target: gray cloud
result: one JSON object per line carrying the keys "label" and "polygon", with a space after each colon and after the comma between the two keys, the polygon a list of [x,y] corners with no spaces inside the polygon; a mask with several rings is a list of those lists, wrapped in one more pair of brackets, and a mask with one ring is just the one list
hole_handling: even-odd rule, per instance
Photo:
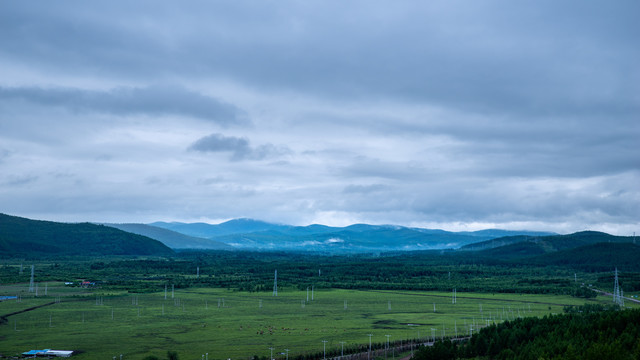
{"label": "gray cloud", "polygon": [[[43,2],[36,12],[25,5],[4,6],[1,33],[5,56],[58,70],[138,78],[152,76],[228,76],[261,88],[297,89],[326,96],[389,97],[421,102],[425,101],[487,113],[547,114],[588,113],[605,107],[609,113],[630,115],[639,109],[633,95],[640,75],[636,66],[640,51],[633,46],[637,25],[632,14],[637,13],[639,5],[629,0],[603,6],[568,3],[560,5],[548,2],[524,5],[501,1],[476,4],[453,2],[432,4],[364,2],[347,5],[330,2],[318,2],[302,5],[292,2],[246,7],[245,3],[230,4],[194,3],[187,7],[167,3],[157,7],[143,1],[124,14],[116,3],[97,9],[79,4],[72,9],[62,9]],[[131,25],[140,22],[139,13],[144,13],[144,27]]]}
{"label": "gray cloud", "polygon": [[247,122],[246,115],[237,107],[214,98],[190,91],[178,86],[149,86],[144,88],[128,87],[120,87],[105,91],[99,91],[70,88],[7,87],[0,87],[0,101],[19,100],[44,106],[59,107],[75,112],[91,112],[106,113],[118,115],[144,115],[151,116],[178,115],[210,120],[221,125],[240,124]]}
{"label": "gray cloud", "polygon": [[39,178],[38,176],[32,175],[11,175],[7,177],[6,177],[3,183],[3,185],[14,187],[12,186],[20,186],[27,185],[31,183],[36,182]]}
{"label": "gray cloud", "polygon": [[[367,222],[453,226],[533,226],[542,230],[604,229],[618,233],[637,231],[640,175],[640,97],[640,49],[637,45],[639,3],[627,0],[589,3],[542,0],[525,4],[505,0],[405,2],[367,1],[344,3],[323,1],[233,2],[198,1],[181,4],[162,1],[127,3],[118,0],[98,5],[79,2],[63,7],[51,2],[0,2],[0,174],[5,174],[0,192],[2,211],[49,216],[64,212],[65,220],[125,222],[133,212],[140,220],[217,220],[246,216],[281,222]],[[27,174],[37,180],[20,184],[20,174]],[[51,175],[58,172],[75,174],[68,180]]]}
{"label": "gray cloud", "polygon": [[9,157],[10,151],[2,148],[0,148],[0,164],[5,158]]}
{"label": "gray cloud", "polygon": [[373,193],[378,192],[384,191],[388,189],[388,186],[380,184],[360,185],[350,184],[344,188],[343,193],[348,194],[361,194],[365,195]]}
{"label": "gray cloud", "polygon": [[229,137],[215,133],[199,139],[189,146],[189,150],[201,152],[226,152],[231,153],[231,160],[237,161],[244,160],[262,160],[288,154],[292,151],[285,147],[278,147],[272,144],[265,144],[255,147],[251,147],[247,138]]}

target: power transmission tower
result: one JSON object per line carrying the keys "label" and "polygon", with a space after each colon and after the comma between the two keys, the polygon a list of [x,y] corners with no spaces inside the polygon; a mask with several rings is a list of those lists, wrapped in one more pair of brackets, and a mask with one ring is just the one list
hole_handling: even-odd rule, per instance
{"label": "power transmission tower", "polygon": [[274,278],[273,295],[277,297],[277,270],[275,270]]}
{"label": "power transmission tower", "polygon": [[31,274],[30,281],[29,292],[34,292],[35,288],[34,283],[34,265],[32,265],[31,268]]}
{"label": "power transmission tower", "polygon": [[622,291],[619,285],[618,275],[618,271],[615,267],[614,285],[613,298],[613,302],[618,305],[620,306],[624,306],[624,302],[622,294]]}

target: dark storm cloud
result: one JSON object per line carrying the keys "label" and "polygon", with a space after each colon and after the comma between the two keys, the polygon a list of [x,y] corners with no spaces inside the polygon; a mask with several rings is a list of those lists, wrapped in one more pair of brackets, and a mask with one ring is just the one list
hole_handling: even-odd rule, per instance
{"label": "dark storm cloud", "polygon": [[272,144],[265,144],[255,147],[251,147],[249,141],[245,138],[226,136],[216,133],[201,138],[188,147],[189,150],[207,153],[208,152],[226,152],[231,153],[231,160],[235,161],[246,160],[261,160],[276,157],[290,153],[289,149],[285,147],[278,147]]}
{"label": "dark storm cloud", "polygon": [[[545,1],[526,4],[497,1],[470,4],[466,2],[393,3],[369,1],[346,4],[333,2],[265,2],[247,7],[244,2],[224,3],[195,2],[188,4],[133,3],[129,12],[123,14],[117,5],[61,7],[43,2],[35,13],[29,5],[8,6],[0,22],[4,24],[0,32],[5,55],[65,71],[77,71],[129,77],[176,75],[198,77],[202,75],[228,77],[262,88],[297,89],[326,96],[383,97],[430,102],[487,113],[547,114],[588,113],[604,108],[610,113],[629,113],[638,109],[631,105],[639,78],[637,66],[640,50],[630,45],[638,36],[635,16],[640,7],[636,2],[622,1],[616,6],[607,6],[603,3],[562,3]],[[114,12],[120,16],[97,16]]]}
{"label": "dark storm cloud", "polygon": [[175,86],[151,86],[142,88],[130,87],[121,87],[105,91],[86,90],[71,88],[6,87],[0,87],[0,101],[19,100],[39,105],[63,108],[75,112],[89,112],[106,113],[118,115],[145,115],[152,116],[173,115],[193,117],[212,121],[221,125],[241,124],[247,122],[246,115],[237,107],[214,98],[210,97]]}

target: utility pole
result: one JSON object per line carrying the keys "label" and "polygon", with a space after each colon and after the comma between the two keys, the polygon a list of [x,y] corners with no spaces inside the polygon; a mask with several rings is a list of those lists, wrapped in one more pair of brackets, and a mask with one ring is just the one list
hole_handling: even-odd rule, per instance
{"label": "utility pole", "polygon": [[329,341],[325,340],[322,340],[323,344],[323,359],[326,360],[326,343]]}
{"label": "utility pole", "polygon": [[344,355],[344,343],[346,342],[342,341],[340,342],[341,344],[341,360]]}
{"label": "utility pole", "polygon": [[370,360],[371,346],[372,348],[371,341],[372,334],[368,334],[369,338],[369,347],[368,356],[368,360]]}
{"label": "utility pole", "polygon": [[273,349],[275,348],[271,347],[270,348],[269,347],[270,351],[271,356],[270,354],[270,360],[273,360]]}
{"label": "utility pole", "polygon": [[385,335],[387,339],[385,350],[385,360],[387,357],[387,352],[389,348],[389,339],[390,335]]}
{"label": "utility pole", "polygon": [[290,350],[289,349],[285,349],[286,355],[286,360],[288,360],[288,354]]}

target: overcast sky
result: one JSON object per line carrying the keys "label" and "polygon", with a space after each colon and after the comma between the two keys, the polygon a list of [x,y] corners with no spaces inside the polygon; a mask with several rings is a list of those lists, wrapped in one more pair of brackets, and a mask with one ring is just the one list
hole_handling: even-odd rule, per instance
{"label": "overcast sky", "polygon": [[590,229],[625,235],[640,230],[640,2],[635,1],[230,1],[27,1],[0,1],[0,212],[39,219],[76,222],[222,221],[240,216],[296,225],[315,223],[340,226],[361,222],[462,230],[489,228],[547,230],[565,233]]}

